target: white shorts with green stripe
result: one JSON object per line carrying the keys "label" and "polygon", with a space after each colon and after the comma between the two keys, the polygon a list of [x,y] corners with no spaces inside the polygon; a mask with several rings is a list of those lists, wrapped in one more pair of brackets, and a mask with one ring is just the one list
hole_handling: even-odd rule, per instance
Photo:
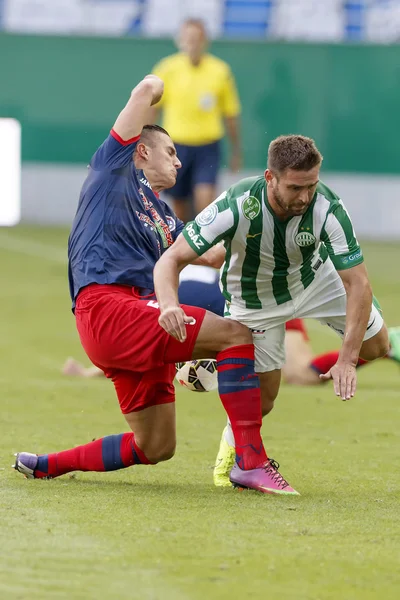
{"label": "white shorts with green stripe", "polygon": [[[344,333],[346,320],[346,293],[341,279],[330,261],[327,261],[317,274],[314,280],[307,289],[289,302],[266,309],[249,309],[234,300],[227,306],[225,315],[240,322],[252,330],[255,349],[255,372],[266,372],[282,368],[285,362],[285,322],[295,318],[313,318],[328,326],[342,337]],[[373,337],[379,332],[383,325],[383,320],[379,306],[373,303],[364,341]]]}

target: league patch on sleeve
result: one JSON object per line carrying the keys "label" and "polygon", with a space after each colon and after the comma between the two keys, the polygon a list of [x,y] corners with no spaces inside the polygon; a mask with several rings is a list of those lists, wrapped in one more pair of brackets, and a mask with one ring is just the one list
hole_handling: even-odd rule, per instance
{"label": "league patch on sleeve", "polygon": [[214,221],[218,214],[218,207],[214,204],[212,204],[207,207],[201,212],[197,216],[195,219],[196,224],[200,227],[207,226],[211,224]]}

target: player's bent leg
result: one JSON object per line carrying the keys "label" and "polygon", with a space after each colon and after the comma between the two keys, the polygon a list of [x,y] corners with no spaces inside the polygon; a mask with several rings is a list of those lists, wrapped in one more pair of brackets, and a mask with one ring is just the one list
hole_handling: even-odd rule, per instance
{"label": "player's bent leg", "polygon": [[218,316],[208,311],[206,311],[203,321],[197,336],[193,351],[192,359],[208,357],[215,358],[218,353],[230,347],[235,346],[253,344],[251,331],[245,326],[236,321]]}
{"label": "player's bent leg", "polygon": [[286,358],[282,370],[283,381],[288,384],[293,385],[315,385],[321,383],[318,373],[310,367],[313,357],[310,342],[304,336],[302,332],[295,330],[286,330],[285,343],[285,350]]}
{"label": "player's bent leg", "polygon": [[153,464],[172,457],[175,450],[175,417],[173,380],[175,369],[174,365],[165,365],[164,367],[142,373],[115,369],[105,370],[105,375],[113,380],[122,411],[132,430],[131,432],[107,436],[78,447],[55,453],[39,455],[24,452],[18,454],[14,468],[29,478],[54,478],[73,471],[91,471],[100,472],[117,470],[140,464]]}
{"label": "player's bent leg", "polygon": [[175,410],[175,403],[169,403],[153,406],[136,412],[132,412],[124,415],[127,422],[135,436],[135,440],[137,445],[150,463],[154,464],[171,459],[175,455],[176,441]]}
{"label": "player's bent leg", "polygon": [[[229,442],[226,435],[229,430],[229,426],[223,433],[214,471],[214,483],[218,486],[226,486],[228,475],[230,482],[236,487],[255,489],[264,493],[281,494],[298,494],[278,472],[279,464],[267,457],[263,445],[260,432],[262,420],[260,388],[260,381],[254,370],[254,345],[247,343],[249,334],[254,337],[250,330],[244,331],[230,319],[222,319],[227,323],[223,327],[229,324],[231,329],[224,332],[222,339],[223,345],[233,334],[237,345],[221,351],[217,354],[218,380],[220,397],[228,415],[234,438]],[[208,347],[207,335],[216,336],[218,321],[211,319],[204,319],[203,337],[199,339],[199,347]],[[232,447],[233,439],[235,446],[235,462]]]}
{"label": "player's bent leg", "polygon": [[383,357],[387,355],[390,349],[389,336],[387,328],[385,324],[383,324],[380,330],[373,336],[363,342],[361,348],[360,353],[360,357],[365,360],[370,361]]}
{"label": "player's bent leg", "polygon": [[24,452],[16,454],[15,469],[23,474],[28,478],[51,479],[75,471],[81,471],[102,472],[123,469],[136,464],[151,464],[149,460],[136,444],[134,432],[106,436],[80,446],[58,452],[45,454],[35,454]]}
{"label": "player's bent leg", "polygon": [[107,374],[113,381],[120,405],[121,410],[134,435],[136,446],[149,463],[153,464],[170,459],[175,454],[176,440],[175,411],[175,392],[173,381],[175,374],[175,364],[167,364],[161,367],[140,373],[121,370],[113,370]]}
{"label": "player's bent leg", "polygon": [[[219,393],[223,405],[231,422],[236,444],[237,466],[234,482],[255,489],[268,494],[275,484],[271,480],[270,463],[261,440],[261,402],[259,381],[254,371],[254,349],[248,329],[238,323],[218,317],[199,308],[182,305],[186,315],[194,317],[194,324],[187,324],[187,338],[183,344],[167,334],[158,324],[159,310],[158,304],[152,299],[139,298],[135,291],[117,286],[98,286],[83,291],[78,297],[76,312],[78,329],[82,343],[90,359],[99,366],[106,365],[106,375],[116,380],[111,370],[115,369],[119,377],[121,371],[135,372],[138,377],[150,368],[153,372],[151,380],[159,375],[164,365],[174,369],[174,363],[188,360],[192,357],[217,357]],[[125,394],[122,400],[119,394],[122,412],[126,414],[138,410],[140,405],[130,406],[130,398],[141,399],[143,409],[155,404],[153,397],[162,397],[160,389],[153,387],[158,392],[153,396],[138,393],[133,385],[134,394]],[[141,463],[150,462],[133,440],[131,456],[138,456]],[[101,344],[93,331],[91,313],[96,314],[96,328],[102,331]],[[282,488],[288,486],[278,473],[276,493]],[[172,386],[173,375],[167,382]],[[142,382],[138,379],[137,386]],[[268,463],[268,469],[263,468]]]}
{"label": "player's bent leg", "polygon": [[274,407],[274,403],[279,391],[281,378],[281,370],[277,369],[267,372],[257,373],[260,381],[262,412],[263,417],[270,413]]}

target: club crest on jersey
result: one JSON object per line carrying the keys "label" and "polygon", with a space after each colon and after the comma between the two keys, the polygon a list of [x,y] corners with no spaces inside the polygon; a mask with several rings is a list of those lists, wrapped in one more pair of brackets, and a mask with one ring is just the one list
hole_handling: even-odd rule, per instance
{"label": "club crest on jersey", "polygon": [[171,216],[167,215],[166,214],[166,219],[169,229],[171,232],[175,231],[176,227],[176,221]]}
{"label": "club crest on jersey", "polygon": [[246,219],[251,220],[255,219],[259,214],[261,209],[261,205],[259,200],[255,196],[250,196],[244,200],[242,206],[242,210],[243,214]]}
{"label": "club crest on jersey", "polygon": [[298,233],[295,237],[295,241],[297,245],[301,247],[305,247],[313,245],[316,241],[316,237],[311,233],[306,231],[303,231]]}
{"label": "club crest on jersey", "polygon": [[217,206],[215,204],[211,204],[200,212],[195,219],[195,221],[199,227],[210,225],[214,221],[217,216],[218,212]]}

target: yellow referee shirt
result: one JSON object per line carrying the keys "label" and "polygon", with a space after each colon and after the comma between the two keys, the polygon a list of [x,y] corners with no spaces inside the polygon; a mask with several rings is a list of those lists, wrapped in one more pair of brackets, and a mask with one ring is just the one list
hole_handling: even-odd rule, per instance
{"label": "yellow referee shirt", "polygon": [[237,116],[240,112],[240,104],[234,80],[229,65],[220,59],[210,54],[205,54],[198,66],[194,66],[186,55],[181,52],[162,59],[154,68],[152,72],[164,81],[164,94],[157,106],[163,109],[163,126],[175,142],[187,145],[204,145],[221,139],[224,134],[224,127],[223,118]]}

